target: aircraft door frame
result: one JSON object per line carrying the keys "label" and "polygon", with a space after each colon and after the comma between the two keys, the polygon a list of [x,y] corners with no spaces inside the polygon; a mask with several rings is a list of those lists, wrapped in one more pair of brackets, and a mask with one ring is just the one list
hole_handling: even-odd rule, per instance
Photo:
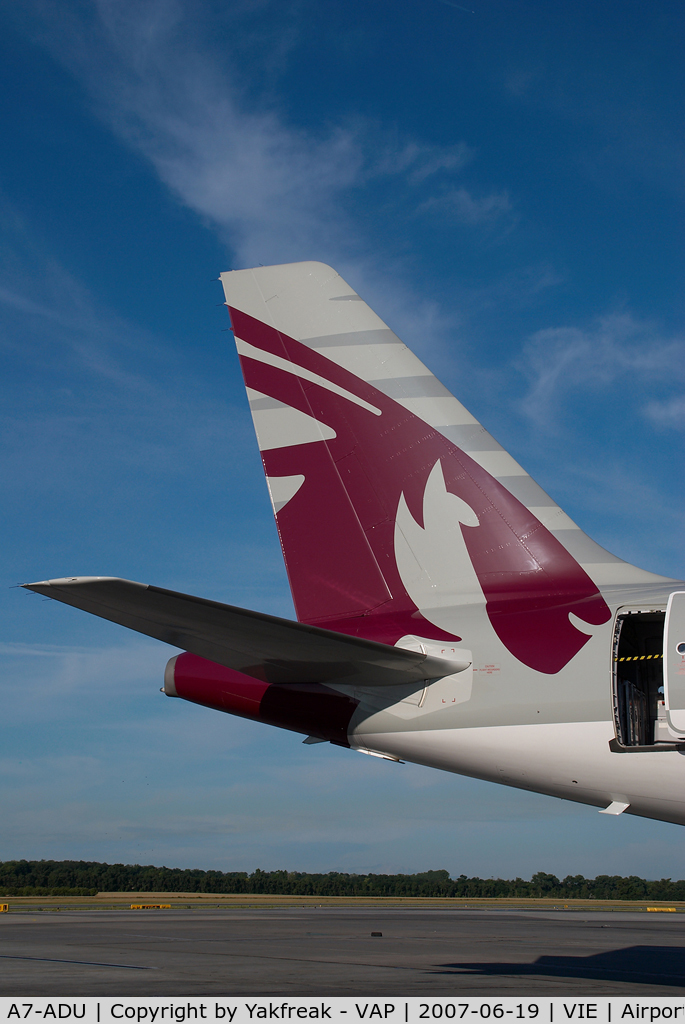
{"label": "aircraft door frame", "polygon": [[669,596],[664,627],[664,696],[669,732],[677,739],[685,738],[685,591],[676,591]]}

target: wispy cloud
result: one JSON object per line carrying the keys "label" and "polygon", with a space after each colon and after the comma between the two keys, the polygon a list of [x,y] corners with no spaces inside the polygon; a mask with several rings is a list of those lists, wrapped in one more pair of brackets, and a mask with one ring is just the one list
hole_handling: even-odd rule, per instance
{"label": "wispy cloud", "polygon": [[[534,421],[552,423],[555,412],[566,397],[579,391],[605,388],[621,379],[638,377],[643,383],[656,382],[670,386],[685,377],[685,339],[678,337],[664,337],[656,325],[639,320],[628,312],[604,315],[586,328],[568,327],[550,328],[536,332],[524,347],[520,367],[530,383],[522,405],[524,413]],[[655,403],[645,407],[652,419],[659,419],[659,408],[665,421],[678,414],[677,399],[674,403]]]}
{"label": "wispy cloud", "polygon": [[[93,486],[101,479],[105,462],[149,473],[176,474],[201,461],[229,458],[236,445],[253,442],[249,422],[231,424],[232,411],[225,394],[211,394],[192,356],[96,300],[82,283],[47,252],[39,232],[28,228],[0,194],[0,221],[5,229],[0,244],[0,347],[4,362],[2,411],[0,421],[4,442],[0,459],[6,498],[16,495],[26,500],[55,486]],[[231,449],[224,442],[229,434],[234,439]]]}
{"label": "wispy cloud", "polygon": [[463,143],[450,147],[420,146],[415,143],[410,144],[405,151],[410,158],[407,162],[412,168],[409,178],[410,183],[417,184],[442,171],[448,171],[454,173],[464,168],[475,156],[475,150]]}
{"label": "wispy cloud", "polygon": [[663,401],[656,400],[648,403],[644,408],[645,415],[659,426],[681,430],[685,429],[685,395],[680,395]]}
{"label": "wispy cloud", "polygon": [[466,225],[481,225],[491,223],[513,208],[507,192],[493,193],[478,197],[462,187],[447,191],[439,196],[431,197],[420,204],[419,211],[434,213]]}
{"label": "wispy cloud", "polygon": [[529,426],[523,447],[539,459],[537,468],[529,466],[543,485],[591,536],[609,550],[642,567],[676,577],[682,575],[682,504],[672,488],[672,456],[654,428],[680,427],[681,396],[662,398],[682,389],[685,376],[685,340],[667,333],[656,323],[640,319],[629,312],[609,313],[581,327],[571,326],[542,330],[530,337],[515,365],[514,379],[528,381],[517,400],[519,411]]}
{"label": "wispy cloud", "polygon": [[6,659],[3,683],[5,690],[5,703],[11,699],[28,712],[38,699],[42,703],[52,697],[61,698],[91,689],[95,683],[103,687],[114,684],[120,689],[138,691],[142,680],[158,679],[166,650],[169,657],[178,652],[174,649],[151,641],[146,643],[134,642],[118,647],[94,648],[38,644],[0,643],[0,654]]}
{"label": "wispy cloud", "polygon": [[[308,259],[331,263],[372,302],[394,314],[394,325],[410,338],[415,325],[424,346],[439,338],[446,324],[411,288],[406,267],[397,258],[379,270],[378,248],[366,223],[355,211],[355,202],[366,187],[376,188],[385,176],[405,186],[395,215],[410,217],[420,202],[447,205],[455,222],[485,228],[510,205],[505,194],[476,196],[463,187],[436,201],[425,194],[437,188],[443,191],[476,155],[466,141],[445,147],[416,139],[394,138],[391,130],[357,118],[317,129],[294,124],[280,108],[274,92],[249,90],[258,72],[269,76],[271,45],[279,51],[277,63],[284,59],[279,45],[260,29],[261,53],[249,65],[249,75],[241,75],[241,53],[216,59],[208,38],[201,38],[202,15],[189,17],[190,6],[179,0],[160,0],[142,5],[126,0],[99,0],[92,9],[74,8],[58,12],[40,0],[34,0],[40,13],[31,31],[43,33],[40,40],[87,88],[99,114],[129,146],[142,153],[177,199],[200,215],[231,248],[233,267]],[[231,10],[232,18],[248,17],[247,7]]]}
{"label": "wispy cloud", "polygon": [[159,358],[162,347],[149,333],[96,302],[85,287],[62,265],[47,253],[45,243],[26,224],[6,197],[0,193],[0,223],[2,230],[0,245],[0,345],[6,356],[18,357],[44,372],[53,369],[85,370],[105,382],[128,392],[149,395],[153,386],[145,375],[125,366],[125,355],[135,353],[139,365],[142,358]]}
{"label": "wispy cloud", "polygon": [[54,31],[44,37],[45,44],[87,85],[99,108],[114,130],[151,162],[164,184],[184,203],[216,226],[236,254],[239,266],[324,255],[324,251],[348,254],[358,246],[343,209],[345,193],[361,183],[374,169],[363,144],[363,130],[341,124],[317,135],[288,124],[273,105],[249,103],[245,96],[244,83],[214,61],[207,46],[188,36],[185,5],[171,0],[142,5],[122,0],[99,0],[96,19],[77,18],[73,11],[64,18],[48,18]]}

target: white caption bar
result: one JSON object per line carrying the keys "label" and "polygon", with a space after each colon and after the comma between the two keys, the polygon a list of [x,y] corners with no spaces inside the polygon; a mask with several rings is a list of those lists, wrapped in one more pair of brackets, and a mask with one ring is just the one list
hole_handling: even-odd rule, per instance
{"label": "white caption bar", "polygon": [[221,1022],[225,1024],[248,1024],[259,1021],[328,1020],[341,1024],[365,1022],[372,1024],[419,1024],[423,1021],[458,1021],[478,1023],[485,1021],[534,1021],[538,1024],[564,1024],[593,1021],[603,1024],[631,1024],[636,1021],[650,1022],[679,1021],[685,1024],[685,996],[634,998],[565,998],[512,997],[506,998],[462,997],[414,998],[378,997],[296,998],[288,999],[255,997],[159,998],[89,998],[77,997],[37,998],[0,996],[0,1022],[82,1021],[86,1024],[112,1024],[129,1021],[138,1024],[181,1024],[198,1021]]}

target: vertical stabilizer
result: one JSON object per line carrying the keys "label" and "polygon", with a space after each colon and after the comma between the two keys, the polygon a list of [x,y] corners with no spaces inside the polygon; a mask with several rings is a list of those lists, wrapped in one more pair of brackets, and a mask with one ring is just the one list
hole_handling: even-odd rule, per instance
{"label": "vertical stabilizer", "polygon": [[323,263],[302,263],[225,273],[221,275],[299,620],[392,643],[409,633],[439,640],[456,639],[431,609],[481,600],[502,642],[520,661],[543,672],[558,672],[590,637],[570,621],[569,614],[596,626],[610,616],[596,584],[661,580],[610,555],[587,537],[339,276]]}

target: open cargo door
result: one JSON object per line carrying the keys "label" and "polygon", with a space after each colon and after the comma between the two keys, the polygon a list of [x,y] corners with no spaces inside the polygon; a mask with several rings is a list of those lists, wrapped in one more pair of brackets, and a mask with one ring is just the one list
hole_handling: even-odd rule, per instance
{"label": "open cargo door", "polygon": [[665,701],[669,730],[676,738],[685,738],[685,592],[674,592],[669,597],[666,614],[664,636],[664,673]]}

